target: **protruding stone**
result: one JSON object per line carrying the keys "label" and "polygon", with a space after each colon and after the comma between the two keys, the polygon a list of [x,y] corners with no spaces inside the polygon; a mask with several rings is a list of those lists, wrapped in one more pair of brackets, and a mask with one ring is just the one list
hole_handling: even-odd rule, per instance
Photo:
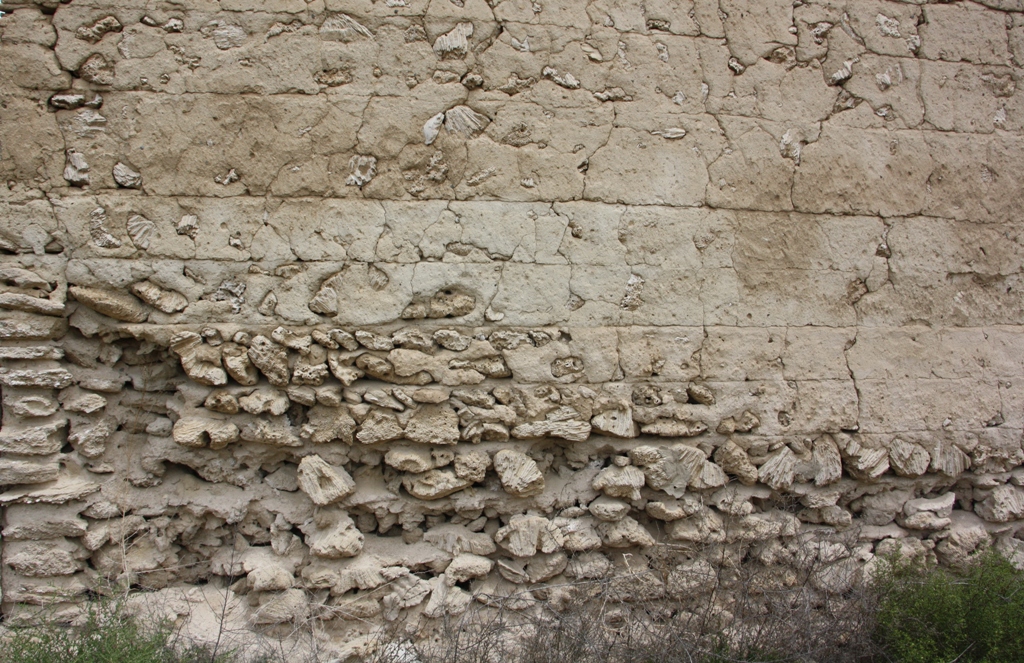
{"label": "protruding stone", "polygon": [[173,440],[180,445],[192,448],[201,448],[207,446],[213,449],[219,449],[238,440],[240,436],[239,430],[233,423],[205,418],[181,418],[174,424],[173,433]]}
{"label": "protruding stone", "polygon": [[797,459],[794,453],[786,446],[781,446],[759,469],[759,480],[779,492],[788,490],[794,482]]}
{"label": "protruding stone", "polygon": [[12,369],[0,366],[0,383],[10,387],[33,387],[51,389],[62,389],[73,383],[74,379],[70,372],[63,368],[19,369]]}
{"label": "protruding stone", "polygon": [[63,178],[71,185],[80,187],[89,185],[90,181],[89,174],[89,165],[84,155],[76,149],[72,148],[66,151],[66,164],[63,173]]}
{"label": "protruding stone", "polygon": [[602,521],[614,522],[620,520],[629,514],[631,507],[628,502],[623,501],[623,500],[602,495],[590,503],[587,508],[590,513],[596,518]]}
{"label": "protruding stone", "polygon": [[633,438],[639,434],[638,425],[633,421],[632,410],[627,407],[607,410],[594,416],[590,422],[593,429],[605,434],[622,438]]}
{"label": "protruding stone", "polygon": [[395,347],[390,337],[362,330],[357,330],[354,335],[357,341],[364,347],[370,350],[381,351],[390,351]]}
{"label": "protruding stone", "polygon": [[495,540],[511,554],[516,557],[531,557],[539,552],[546,553],[553,553],[560,549],[564,541],[564,537],[558,528],[549,520],[539,515],[513,515],[506,526],[499,529],[495,535]]}
{"label": "protruding stone", "polygon": [[118,186],[125,188],[141,188],[142,180],[142,175],[123,163],[119,162],[113,167],[112,176]]}
{"label": "protruding stone", "polygon": [[222,386],[227,384],[227,373],[221,366],[221,353],[219,349],[205,344],[198,333],[185,331],[179,333],[172,337],[170,346],[172,351],[180,357],[182,366],[188,376],[193,380],[201,384],[212,386]]}
{"label": "protruding stone", "polygon": [[577,420],[558,421],[550,420],[526,423],[516,426],[511,432],[512,436],[521,439],[541,438],[546,436],[562,438],[574,442],[583,442],[589,437],[591,430],[590,423]]}
{"label": "protruding stone", "polygon": [[461,334],[454,330],[446,330],[442,329],[434,332],[433,338],[440,346],[448,350],[459,352],[467,350],[471,342],[471,338]]}
{"label": "protruding stone", "polygon": [[473,36],[474,28],[472,23],[467,22],[465,23],[459,23],[450,31],[438,37],[433,44],[433,49],[436,55],[441,59],[452,58],[464,58],[468,52],[468,37]]}
{"label": "protruding stone", "polygon": [[35,461],[0,458],[0,486],[6,486],[22,484],[35,484],[48,482],[57,479],[60,469],[59,465],[56,461],[43,460]]}
{"label": "protruding stone", "polygon": [[385,454],[384,459],[385,464],[400,471],[418,474],[434,469],[434,461],[430,449],[425,447],[398,447],[389,449]]}
{"label": "protruding stone", "polygon": [[473,482],[483,481],[492,463],[490,456],[486,452],[479,450],[473,450],[456,454],[454,461],[454,468],[456,475],[460,478]]}
{"label": "protruding stone", "polygon": [[607,495],[613,497],[619,497],[630,500],[640,499],[640,489],[645,485],[645,475],[639,468],[632,466],[621,467],[614,465],[604,469],[596,476],[591,485],[594,490],[602,491]]}
{"label": "protruding stone", "polygon": [[707,431],[707,425],[699,421],[667,419],[659,419],[654,422],[641,426],[641,432],[645,434],[672,437],[695,437]]}
{"label": "protruding stone", "polygon": [[311,554],[317,557],[331,559],[355,557],[362,552],[365,539],[363,534],[356,528],[355,524],[347,514],[331,510],[322,513],[313,521],[316,527],[315,531],[307,533],[306,537]]}
{"label": "protruding stone", "polygon": [[302,442],[296,434],[287,419],[280,417],[260,418],[250,422],[241,429],[240,438],[247,442],[283,447],[302,447]]}
{"label": "protruding stone", "polygon": [[714,510],[704,507],[691,516],[670,522],[667,528],[668,537],[675,541],[682,541],[698,543],[712,543],[724,540],[723,528],[724,524],[721,517]]}
{"label": "protruding stone", "polygon": [[329,407],[317,404],[310,409],[307,414],[307,421],[302,428],[302,437],[308,438],[315,444],[327,443],[335,440],[339,440],[347,444],[352,444],[356,424],[344,406],[336,407]]}
{"label": "protruding stone", "polygon": [[460,478],[450,469],[432,469],[422,474],[416,475],[405,475],[402,480],[403,487],[414,497],[425,500],[439,499],[464,489],[471,485],[470,481]]}
{"label": "protruding stone", "polygon": [[752,486],[758,481],[758,470],[751,462],[746,452],[730,439],[715,452],[715,459],[721,466],[724,471],[737,477],[739,481],[745,485]]}
{"label": "protruding stone", "polygon": [[1024,489],[1016,486],[1004,485],[996,488],[983,500],[975,504],[974,510],[980,517],[989,522],[1002,523],[1018,520],[1024,517]]}
{"label": "protruding stone", "polygon": [[59,452],[64,444],[61,433],[67,424],[63,421],[52,424],[16,430],[12,430],[10,426],[6,426],[0,432],[0,453],[23,455],[49,455]]}
{"label": "protruding stone", "polygon": [[68,292],[78,301],[97,312],[120,321],[135,323],[144,322],[148,317],[148,312],[139,300],[126,293],[83,286],[70,286]]}
{"label": "protruding stone", "polygon": [[391,441],[403,437],[404,432],[394,415],[378,410],[372,410],[360,426],[355,438],[364,444],[374,444]]}
{"label": "protruding stone", "polygon": [[647,547],[655,544],[655,540],[651,534],[633,518],[627,516],[617,521],[611,522],[601,522],[597,524],[596,528],[604,544],[610,548]]}
{"label": "protruding stone", "polygon": [[449,585],[453,586],[457,583],[465,582],[473,579],[486,577],[494,566],[494,562],[488,558],[478,555],[463,553],[454,558],[445,571],[446,581]]}
{"label": "protruding stone", "polygon": [[239,402],[235,395],[230,392],[222,390],[215,390],[208,395],[204,402],[204,407],[213,411],[228,414],[237,414],[239,411]]}
{"label": "protruding stone", "polygon": [[971,463],[970,457],[954,444],[940,438],[936,440],[930,452],[931,456],[931,470],[952,478],[958,477],[970,467]]}
{"label": "protruding stone", "polygon": [[842,475],[842,459],[839,448],[833,438],[829,435],[824,435],[813,441],[812,452],[813,459],[819,468],[815,475],[815,485],[820,486],[828,485],[839,481]]}
{"label": "protruding stone", "polygon": [[630,456],[636,464],[642,466],[647,485],[657,490],[661,490],[674,497],[679,498],[683,496],[693,480],[703,471],[706,458],[701,450],[685,444],[677,444],[668,449],[648,446],[637,447],[630,451]]}
{"label": "protruding stone", "polygon": [[263,414],[269,414],[273,416],[279,416],[285,414],[290,406],[290,402],[285,393],[273,388],[260,388],[238,399],[239,406],[247,413],[256,415]]}
{"label": "protruding stone", "polygon": [[141,281],[132,285],[130,290],[144,302],[165,313],[170,314],[184,310],[189,304],[188,298],[176,291],[163,289],[149,281]]}
{"label": "protruding stone", "polygon": [[273,386],[284,387],[289,385],[290,375],[287,352],[284,348],[263,335],[258,335],[253,338],[248,350],[248,358],[252,363],[268,380]]}
{"label": "protruding stone", "polygon": [[534,460],[525,454],[514,450],[504,449],[497,452],[494,457],[494,466],[506,492],[517,497],[527,497],[540,494],[544,491],[545,483],[544,477]]}
{"label": "protruding stone", "polygon": [[441,405],[423,405],[411,417],[405,429],[405,437],[411,441],[425,444],[442,445],[456,444],[459,439],[459,419],[457,414],[449,407]]}
{"label": "protruding stone", "polygon": [[352,494],[355,490],[355,484],[351,477],[343,468],[333,467],[317,455],[311,455],[303,458],[298,467],[298,480],[300,489],[318,506],[325,506],[338,501]]}
{"label": "protruding stone", "polygon": [[63,316],[65,308],[64,302],[52,300],[48,298],[19,293],[2,292],[0,296],[0,309],[14,310],[53,316]]}
{"label": "protruding stone", "polygon": [[233,343],[225,343],[220,347],[223,366],[231,378],[243,386],[253,386],[259,382],[259,372],[249,359],[246,347]]}
{"label": "protruding stone", "polygon": [[890,465],[898,476],[913,478],[921,476],[927,472],[931,459],[927,451],[919,445],[905,441],[900,438],[894,438],[889,446],[888,455]]}

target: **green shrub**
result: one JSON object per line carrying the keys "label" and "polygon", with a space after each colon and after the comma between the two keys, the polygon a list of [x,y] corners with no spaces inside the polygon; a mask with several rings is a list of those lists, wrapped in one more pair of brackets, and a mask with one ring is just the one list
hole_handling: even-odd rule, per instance
{"label": "green shrub", "polygon": [[962,572],[958,572],[890,559],[884,562],[875,578],[879,601],[877,617],[877,638],[895,663],[999,663],[1024,661],[1024,574],[995,552],[989,551],[979,557]]}
{"label": "green shrub", "polygon": [[0,639],[0,663],[228,663],[234,659],[231,654],[218,655],[206,648],[178,642],[173,626],[168,622],[147,622],[132,614],[124,601],[107,600],[88,603],[82,626],[72,627],[52,623],[10,628]]}

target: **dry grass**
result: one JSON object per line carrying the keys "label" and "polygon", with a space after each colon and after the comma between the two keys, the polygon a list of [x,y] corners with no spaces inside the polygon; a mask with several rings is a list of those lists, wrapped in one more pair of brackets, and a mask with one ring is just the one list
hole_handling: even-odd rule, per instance
{"label": "dry grass", "polygon": [[834,566],[817,561],[796,570],[745,561],[714,574],[703,573],[701,565],[689,566],[690,577],[678,577],[680,567],[653,563],[649,568],[612,579],[577,582],[499,596],[480,596],[463,615],[445,618],[416,632],[420,640],[412,648],[409,623],[392,623],[380,632],[371,663],[638,663],[780,662],[784,661],[841,663],[880,660],[881,651],[873,639],[876,597],[859,573],[826,586],[821,579],[823,573],[836,573]]}

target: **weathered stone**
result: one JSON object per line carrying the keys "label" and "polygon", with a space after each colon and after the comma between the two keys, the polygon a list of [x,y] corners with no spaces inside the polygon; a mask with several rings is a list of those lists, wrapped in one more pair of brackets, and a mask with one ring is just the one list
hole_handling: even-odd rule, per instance
{"label": "weathered stone", "polygon": [[259,372],[248,357],[247,349],[234,343],[226,343],[221,346],[221,361],[229,376],[243,386],[253,386],[259,382]]}
{"label": "weathered stone", "polygon": [[634,462],[642,467],[647,485],[657,490],[661,490],[676,498],[681,498],[691,484],[703,471],[706,460],[703,452],[695,447],[679,444],[670,448],[638,447],[631,450],[630,455]]}
{"label": "weathered stone", "polygon": [[783,446],[758,468],[759,480],[777,491],[784,491],[790,488],[794,480],[797,461],[796,457],[788,446]]}
{"label": "weathered stone", "polygon": [[356,437],[362,444],[375,444],[395,440],[403,437],[404,431],[394,416],[380,410],[372,410],[360,425]]}
{"label": "weathered stone", "polygon": [[641,432],[645,434],[672,437],[694,437],[703,433],[707,430],[707,426],[703,422],[695,421],[680,421],[668,419],[660,419],[652,423],[644,424],[641,428]]}
{"label": "weathered stone", "polygon": [[238,440],[240,436],[239,430],[233,423],[202,418],[182,418],[175,422],[173,430],[173,440],[184,447],[199,448],[207,446],[216,450]]}
{"label": "weathered stone", "polygon": [[1024,515],[1024,490],[1016,486],[1003,485],[993,490],[991,494],[983,500],[975,505],[975,512],[986,521],[1000,523],[1021,519]]}
{"label": "weathered stone", "polygon": [[68,440],[75,448],[78,453],[86,458],[97,458],[105,453],[107,441],[119,425],[113,417],[105,417],[99,421],[91,422],[87,425],[75,424],[68,436]]}
{"label": "weathered stone", "polygon": [[63,316],[65,307],[64,302],[57,302],[45,297],[40,297],[17,293],[0,293],[0,308],[8,309],[53,316]]}
{"label": "weathered stone", "polygon": [[564,542],[564,538],[559,529],[549,520],[540,516],[524,515],[515,515],[510,518],[508,524],[497,531],[494,539],[515,557],[530,557],[538,552],[545,553],[552,553],[558,550]]}
{"label": "weathered stone", "polygon": [[458,416],[450,407],[431,405],[423,405],[413,414],[405,428],[404,436],[411,441],[427,444],[443,445],[456,444],[459,439]]}
{"label": "weathered stone", "polygon": [[121,292],[81,286],[70,286],[67,291],[78,301],[99,313],[120,321],[138,323],[145,321],[149,314],[140,301],[130,295]]}
{"label": "weathered stone", "polygon": [[247,355],[252,364],[265,376],[272,385],[285,388],[289,383],[290,373],[287,354],[284,348],[263,335],[258,335],[253,338],[248,350]]}
{"label": "weathered stone", "polygon": [[473,482],[478,482],[483,480],[492,463],[490,456],[485,452],[478,450],[474,450],[466,452],[455,454],[454,465],[455,474],[460,478]]}
{"label": "weathered stone", "polygon": [[81,569],[81,563],[75,558],[73,546],[65,545],[54,545],[54,542],[27,542],[23,543],[8,543],[5,550],[4,562],[16,572],[22,575],[32,577],[51,577],[72,575]]}
{"label": "weathered stone", "polygon": [[631,408],[624,408],[604,411],[594,416],[590,423],[593,429],[605,434],[623,438],[630,438],[635,437],[639,434],[638,427],[633,420]]}
{"label": "weathered stone", "polygon": [[180,357],[182,366],[188,376],[198,383],[213,386],[221,386],[227,384],[227,373],[221,366],[221,350],[203,343],[203,339],[199,334],[185,331],[175,335],[171,340],[171,349]]}
{"label": "weathered stone", "polygon": [[512,429],[511,433],[514,437],[522,439],[538,438],[547,436],[560,438],[575,442],[582,442],[589,437],[591,430],[591,423],[576,420],[562,421],[544,421],[521,424]]}
{"label": "weathered stone", "polygon": [[303,589],[289,589],[282,592],[263,592],[259,594],[258,605],[253,615],[254,623],[268,625],[287,623],[300,623],[307,618],[309,610],[308,600]]}
{"label": "weathered stone", "polygon": [[471,485],[470,481],[458,477],[453,470],[445,469],[432,469],[422,474],[416,475],[407,475],[403,477],[402,484],[412,496],[420,499],[429,500],[439,499],[464,489]]}
{"label": "weathered stone", "polygon": [[721,466],[724,471],[737,477],[742,484],[750,486],[754,485],[758,479],[758,470],[751,462],[745,451],[732,441],[730,439],[715,452],[715,459]]}
{"label": "weathered stone", "polygon": [[21,484],[34,484],[52,481],[58,477],[59,465],[55,462],[19,460],[7,458],[0,458],[0,486],[7,486]]}
{"label": "weathered stone", "polygon": [[141,281],[131,285],[130,291],[144,302],[165,313],[171,314],[184,310],[189,304],[188,298],[176,291],[164,289],[148,281]]}
{"label": "weathered stone", "polygon": [[314,503],[320,506],[326,506],[346,497],[355,491],[355,484],[350,476],[343,468],[333,467],[317,455],[311,455],[303,458],[298,467],[298,481],[300,489],[309,496]]}
{"label": "weathered stone", "polygon": [[25,369],[12,369],[0,366],[0,384],[12,387],[32,387],[50,389],[61,389],[71,385],[74,379],[70,372],[63,368]]}
{"label": "weathered stone", "polygon": [[267,419],[261,418],[251,422],[242,427],[239,435],[243,441],[285,447],[302,447],[302,442],[287,420],[281,416]]}
{"label": "weathered stone", "polygon": [[57,453],[65,444],[60,433],[65,429],[66,422],[62,421],[54,424],[16,430],[9,426],[5,426],[0,432],[0,453],[24,455],[47,455]]}
{"label": "weathered stone", "polygon": [[928,469],[930,462],[930,457],[927,451],[917,444],[906,442],[899,438],[894,438],[888,447],[889,463],[896,473],[905,477],[913,478],[923,475]]}
{"label": "weathered stone", "polygon": [[307,421],[302,428],[302,437],[310,439],[314,444],[323,444],[337,439],[347,444],[352,444],[356,427],[356,423],[349,414],[345,406],[329,407],[322,405],[315,405],[307,412]]}
{"label": "weathered stone", "polygon": [[496,453],[493,462],[496,471],[506,492],[517,497],[527,497],[540,494],[544,491],[545,483],[544,478],[535,461],[521,452],[506,449]]}
{"label": "weathered stone", "polygon": [[640,489],[645,485],[645,475],[640,469],[632,466],[621,467],[613,465],[602,470],[594,479],[591,485],[594,490],[602,491],[607,495],[613,497],[619,497],[630,500],[636,500],[640,498]]}
{"label": "weathered stone", "polygon": [[65,356],[61,348],[43,346],[7,346],[0,349],[0,359],[61,359]]}

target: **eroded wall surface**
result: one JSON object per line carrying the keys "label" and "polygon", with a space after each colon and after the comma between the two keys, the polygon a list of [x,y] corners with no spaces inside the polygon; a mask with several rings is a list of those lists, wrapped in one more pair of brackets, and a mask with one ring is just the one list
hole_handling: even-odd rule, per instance
{"label": "eroded wall surface", "polygon": [[348,633],[389,618],[437,618],[508,593],[556,602],[571,582],[641,573],[655,555],[664,563],[640,582],[611,583],[610,600],[683,596],[710,585],[743,558],[791,581],[787,569],[816,560],[815,588],[839,590],[879,554],[901,550],[955,564],[988,544],[1024,556],[1017,533],[1024,520],[1024,315],[1022,263],[1024,14],[1020,0],[925,4],[877,0],[817,1],[331,0],[45,1],[4,5],[0,26],[0,270],[2,607],[9,617],[53,604],[73,615],[75,600],[103,582],[155,588],[229,579],[259,625],[319,616]]}

